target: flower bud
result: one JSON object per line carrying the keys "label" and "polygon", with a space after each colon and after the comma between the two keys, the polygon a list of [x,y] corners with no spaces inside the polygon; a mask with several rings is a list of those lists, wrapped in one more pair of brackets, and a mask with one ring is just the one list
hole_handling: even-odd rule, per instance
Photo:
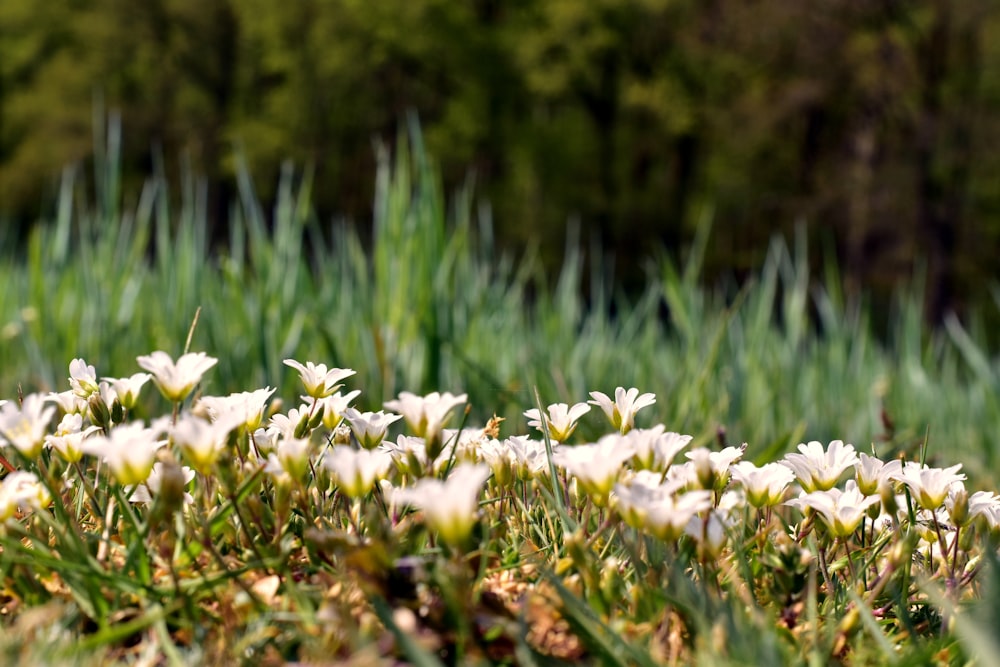
{"label": "flower bud", "polygon": [[695,459],[696,474],[700,488],[707,490],[713,490],[717,481],[710,460],[707,456]]}
{"label": "flower bud", "polygon": [[89,397],[88,402],[92,422],[97,425],[105,429],[110,428],[112,422],[110,410],[99,393],[94,393]]}
{"label": "flower bud", "polygon": [[969,524],[964,530],[960,531],[959,540],[959,549],[967,553],[971,552],[976,542],[976,536],[979,531],[976,524]]}
{"label": "flower bud", "polygon": [[307,428],[311,431],[315,429],[323,422],[323,418],[326,410],[324,406],[320,405],[316,410],[311,419],[309,419]]}
{"label": "flower bud", "polygon": [[838,631],[848,636],[855,634],[853,633],[860,628],[860,613],[857,607],[851,607],[838,624]]}
{"label": "flower bud", "polygon": [[351,441],[351,429],[347,426],[342,424],[336,428],[333,433],[333,445],[350,445]]}
{"label": "flower bud", "polygon": [[971,519],[969,508],[969,494],[963,487],[952,495],[952,502],[949,510],[949,514],[952,521],[956,526],[962,527],[967,525]]}
{"label": "flower bud", "polygon": [[176,460],[171,457],[162,457],[159,473],[160,483],[153,512],[155,516],[164,518],[171,516],[183,506],[187,482],[182,468]]}
{"label": "flower bud", "polygon": [[893,485],[887,481],[883,481],[879,487],[879,494],[881,499],[882,507],[885,513],[895,517],[899,509]]}

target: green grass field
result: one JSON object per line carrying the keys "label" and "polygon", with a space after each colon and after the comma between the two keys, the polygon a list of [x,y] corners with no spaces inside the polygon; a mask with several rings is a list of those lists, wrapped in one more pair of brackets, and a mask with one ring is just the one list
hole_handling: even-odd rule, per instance
{"label": "green grass field", "polygon": [[[643,462],[639,454],[604,464],[623,488],[596,490],[564,451],[527,426],[523,411],[559,402],[571,405],[623,385],[655,394],[657,402],[636,414],[637,433],[655,425],[693,437],[685,453],[748,444],[742,459],[763,466],[810,440],[852,442],[857,452],[941,467],[962,463],[969,492],[997,490],[1000,366],[987,348],[976,316],[931,332],[922,321],[919,288],[898,295],[884,339],[875,336],[867,304],[846,300],[835,265],[809,267],[802,239],[774,241],[764,264],[742,288],[704,286],[699,262],[712,234],[707,221],[679,264],[663,255],[649,256],[647,290],[629,298],[604,282],[600,262],[585,276],[579,247],[570,243],[559,279],[549,283],[528,251],[514,258],[495,249],[489,213],[467,191],[445,198],[417,131],[379,161],[372,239],[364,241],[347,225],[326,225],[310,212],[310,175],[286,169],[273,212],[263,210],[247,177],[241,177],[226,244],[209,248],[203,195],[194,181],[184,183],[179,197],[162,176],[152,178],[135,202],[121,197],[113,125],[89,191],[68,171],[50,217],[36,224],[24,255],[4,249],[0,261],[0,392],[9,421],[0,421],[9,466],[35,478],[14,496],[1,538],[0,655],[10,662],[160,664],[223,663],[412,664],[641,664],[905,664],[997,662],[995,532],[985,508],[973,522],[950,497],[947,521],[920,504],[919,487],[891,480],[901,500],[891,530],[876,533],[872,517],[841,533],[817,509],[723,503],[726,492],[749,489],[725,468],[649,493],[709,500],[696,511],[703,530],[678,534],[651,528],[653,510],[623,500],[649,469],[666,485],[701,457]],[[291,415],[292,427],[266,449],[245,423],[219,436],[227,454],[200,459],[166,421],[160,423],[159,474],[191,466],[194,476],[173,499],[133,504],[129,482],[102,453],[71,462],[49,449],[16,446],[15,428],[27,427],[19,396],[70,389],[69,362],[82,357],[103,378],[138,373],[137,357],[161,349],[176,358],[189,348],[218,359],[190,397],[173,405],[148,384],[136,405],[123,412],[111,396],[80,390],[90,403],[80,408],[89,437],[114,439],[115,429],[165,416],[183,422],[202,397],[275,387],[265,418]],[[356,408],[374,412],[404,391],[466,393],[465,405],[452,411],[450,426],[480,433],[471,445],[440,437],[443,454],[417,465],[403,453],[355,495],[327,460],[334,443],[357,450],[360,436],[298,401],[304,387],[288,358],[357,370],[343,390],[361,389]],[[394,502],[394,489],[430,491],[477,465],[491,474],[476,489],[469,531],[451,539],[422,496]],[[538,469],[491,460],[480,443],[532,433]],[[591,408],[569,442],[584,445],[622,428]],[[435,436],[399,421],[386,437],[424,435],[431,450]],[[284,442],[309,448],[297,467]],[[60,418],[50,413],[42,427],[52,435]],[[724,544],[708,543],[717,522]]]}

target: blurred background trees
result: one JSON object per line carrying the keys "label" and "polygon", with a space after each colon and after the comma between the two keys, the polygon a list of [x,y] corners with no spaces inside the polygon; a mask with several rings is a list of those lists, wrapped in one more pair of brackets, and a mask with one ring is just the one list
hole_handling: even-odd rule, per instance
{"label": "blurred background trees", "polygon": [[83,165],[93,152],[94,114],[118,109],[123,119],[123,196],[135,198],[145,177],[160,169],[175,183],[186,171],[204,179],[210,220],[223,231],[234,191],[237,160],[245,160],[264,199],[271,197],[284,159],[312,169],[317,182],[315,203],[320,216],[370,221],[376,142],[391,144],[406,113],[417,113],[448,189],[474,177],[478,194],[491,203],[501,244],[518,249],[537,242],[542,258],[554,265],[562,255],[568,220],[578,220],[585,240],[615,256],[618,276],[627,287],[642,281],[642,259],[657,245],[675,253],[690,239],[699,219],[710,212],[715,222],[706,269],[738,276],[761,261],[769,237],[804,222],[815,250],[835,249],[849,286],[884,293],[925,265],[931,318],[984,296],[1000,243],[1000,155],[1000,4],[992,0],[829,0],[807,3],[784,0],[292,0],[148,0],[5,0],[0,5],[0,210],[8,246],[54,204],[55,183],[66,165]]}

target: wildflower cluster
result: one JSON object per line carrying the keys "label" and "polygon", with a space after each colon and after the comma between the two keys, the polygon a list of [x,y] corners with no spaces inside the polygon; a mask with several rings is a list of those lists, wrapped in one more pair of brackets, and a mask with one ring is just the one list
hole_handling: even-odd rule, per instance
{"label": "wildflower cluster", "polygon": [[[377,652],[413,655],[407,632],[434,650],[489,656],[513,642],[536,654],[578,659],[587,655],[586,641],[564,624],[584,600],[601,622],[636,639],[645,626],[648,655],[680,655],[699,620],[663,595],[663,586],[695,585],[701,593],[762,614],[796,638],[805,627],[798,619],[807,598],[833,618],[856,618],[862,605],[891,643],[920,628],[913,616],[929,605],[939,585],[950,605],[976,595],[976,578],[1000,531],[1000,496],[967,488],[961,464],[941,469],[903,458],[879,459],[841,441],[805,443],[775,462],[754,463],[748,444],[710,448],[661,424],[636,427],[637,412],[656,404],[655,396],[619,386],[613,399],[595,390],[589,403],[556,403],[523,412],[536,434],[501,435],[499,418],[481,427],[468,425],[467,395],[402,393],[370,412],[356,406],[361,391],[340,392],[355,371],[288,359],[284,364],[298,372],[306,395],[285,411],[270,387],[216,397],[196,390],[217,360],[199,352],[175,360],[161,351],[136,359],[143,372],[124,378],[102,378],[81,358],[70,362],[68,391],[0,401],[0,436],[7,473],[0,482],[0,546],[11,564],[4,572],[10,590],[26,577],[61,582],[45,588],[49,597],[70,600],[100,629],[114,624],[111,608],[154,607],[177,628],[193,627],[220,608],[250,624],[245,606],[264,614],[290,611],[279,591],[316,630],[322,650],[351,651],[370,644]],[[171,415],[149,419],[137,414],[140,394],[151,380],[171,409]],[[591,442],[576,438],[581,420],[603,414],[612,432]],[[840,620],[831,655],[844,656],[856,626]],[[185,645],[191,634],[162,627],[156,641]],[[515,618],[523,618],[533,632],[519,631]],[[947,626],[947,610],[933,629]]]}

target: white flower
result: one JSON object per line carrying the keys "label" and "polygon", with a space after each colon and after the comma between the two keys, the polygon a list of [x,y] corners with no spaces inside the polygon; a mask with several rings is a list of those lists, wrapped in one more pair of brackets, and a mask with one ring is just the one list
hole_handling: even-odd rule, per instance
{"label": "white flower", "polygon": [[281,435],[286,439],[292,439],[304,437],[308,434],[309,406],[302,405],[298,408],[294,408],[290,409],[287,415],[281,414],[275,414],[271,416],[270,423],[271,427],[276,428]]}
{"label": "white flower", "polygon": [[478,460],[482,461],[490,466],[497,484],[505,488],[510,486],[514,480],[514,475],[516,471],[517,461],[512,450],[508,447],[506,443],[497,439],[485,439],[480,444],[477,451]]}
{"label": "white flower", "polygon": [[834,487],[844,471],[856,464],[857,457],[854,447],[849,444],[845,445],[840,439],[830,443],[826,450],[819,441],[811,441],[807,444],[799,444],[797,448],[800,453],[788,453],[782,462],[794,472],[800,484],[806,492],[828,490]]}
{"label": "white flower", "polygon": [[960,484],[966,479],[965,475],[957,472],[962,468],[962,463],[945,469],[928,467],[915,462],[907,462],[894,478],[907,486],[917,503],[924,509],[931,511],[937,510],[944,502],[953,485]]}
{"label": "white flower", "polygon": [[969,498],[969,514],[971,520],[981,515],[986,521],[988,526],[994,530],[1000,526],[1000,497],[992,492],[983,491],[979,491],[972,494]]}
{"label": "white flower", "polygon": [[323,463],[332,474],[341,492],[351,498],[361,498],[369,492],[377,480],[385,475],[392,463],[392,456],[384,450],[356,450],[347,446],[337,446],[328,450],[324,456]]}
{"label": "white flower", "polygon": [[646,521],[647,530],[655,536],[664,541],[675,541],[686,529],[688,524],[697,514],[710,508],[712,504],[711,491],[701,490],[695,490],[665,498],[662,502],[654,504],[650,507]]}
{"label": "white flower", "polygon": [[46,396],[32,393],[24,397],[21,407],[9,402],[0,407],[0,443],[12,446],[29,459],[37,458],[41,452],[49,423],[55,411],[55,406],[47,405]]}
{"label": "white flower", "polygon": [[76,358],[71,361],[69,367],[70,376],[69,381],[75,395],[85,399],[89,397],[98,390],[98,387],[95,367],[86,363],[83,359]]}
{"label": "white flower", "polygon": [[296,438],[284,439],[279,440],[273,452],[268,455],[268,462],[264,470],[277,477],[286,476],[292,480],[302,481],[306,478],[309,471],[309,458],[311,446],[309,440]]}
{"label": "white flower", "polygon": [[661,474],[648,470],[642,470],[629,475],[625,475],[623,481],[614,485],[611,503],[617,512],[627,524],[639,530],[648,530],[647,521],[651,507],[658,503],[671,501],[676,494],[682,487],[677,483],[661,481]]}
{"label": "white flower", "polygon": [[322,422],[325,428],[332,431],[339,426],[343,418],[343,413],[350,405],[352,401],[360,395],[361,390],[354,390],[342,396],[339,391],[325,397],[317,399],[310,397],[302,397],[311,408],[314,401],[319,404],[316,409],[323,411]]}
{"label": "white flower", "polygon": [[701,488],[698,478],[698,472],[694,462],[689,460],[683,463],[672,465],[666,472],[665,481],[677,484],[679,488],[691,490]]}
{"label": "white flower", "polygon": [[[549,473],[548,453],[544,441],[531,439],[527,436],[513,436],[504,440],[503,444],[509,451],[514,458],[516,472],[521,479],[525,480]],[[565,448],[557,443],[551,443],[553,455]]]}
{"label": "white flower", "polygon": [[747,446],[745,442],[741,447],[729,446],[715,453],[703,447],[685,453],[685,455],[692,463],[696,473],[697,479],[702,488],[709,490],[722,490],[725,486],[729,479],[729,467],[742,456]]}
{"label": "white flower", "polygon": [[477,519],[479,497],[483,485],[491,473],[489,467],[481,464],[459,464],[454,467],[446,480],[442,481],[435,478],[425,478],[418,481],[413,487],[397,489],[392,495],[392,501],[398,505],[409,504],[423,510],[424,521],[430,529],[436,531],[444,542],[454,547],[461,547],[468,538]]}
{"label": "white flower", "polygon": [[648,471],[641,471],[633,477],[630,484],[615,484],[615,500],[617,511],[629,525],[645,531],[664,541],[671,542],[679,538],[692,518],[699,513],[712,507],[712,493],[705,490],[696,490],[678,494],[680,486],[676,483],[657,484],[656,479],[660,476]]}
{"label": "white flower", "polygon": [[727,525],[735,525],[738,521],[742,521],[744,514],[743,510],[747,507],[748,503],[746,495],[743,488],[739,487],[727,489],[719,498],[714,510],[726,521]]}
{"label": "white flower", "polygon": [[464,457],[471,460],[476,458],[482,443],[490,439],[485,428],[473,427],[468,427],[460,430],[445,428],[441,430],[441,440],[445,448],[439,456],[449,455],[453,448],[457,457]]}
{"label": "white flower", "polygon": [[704,558],[718,558],[728,539],[725,523],[720,512],[710,511],[705,518],[697,516],[692,516],[685,527],[685,533],[696,541],[699,554]]}
{"label": "white flower", "polygon": [[[163,479],[164,463],[157,461],[153,466],[149,476],[144,483],[137,486],[130,486],[125,489],[131,503],[147,503],[152,502],[153,498],[159,494]],[[181,470],[185,487],[194,479],[195,471],[186,466],[182,466]],[[195,500],[190,493],[184,492],[183,499],[183,504],[192,504]]]}
{"label": "white flower", "polygon": [[22,471],[15,471],[9,473],[0,483],[0,521],[5,521],[15,516],[18,510],[24,511],[43,508],[50,504],[51,498],[46,488],[33,473]]}
{"label": "white flower", "polygon": [[555,464],[565,469],[572,475],[598,506],[605,506],[613,486],[625,461],[633,456],[634,451],[619,434],[611,434],[600,439],[597,443],[561,448],[551,456]]}
{"label": "white flower", "polygon": [[785,503],[802,511],[808,508],[815,510],[823,520],[835,538],[843,539],[853,534],[865,516],[868,508],[880,502],[879,496],[864,496],[853,479],[846,483],[844,491],[834,488],[809,492]]}
{"label": "white flower", "polygon": [[424,439],[400,434],[395,442],[383,440],[380,447],[389,454],[400,471],[406,474],[419,477],[424,475],[428,467],[427,457]]}
{"label": "white flower", "polygon": [[259,428],[262,422],[267,401],[276,390],[268,387],[250,392],[233,393],[225,397],[217,396],[203,396],[199,398],[194,408],[195,411],[204,411],[211,420],[216,421],[222,414],[235,412],[241,416],[243,425],[251,432]]}
{"label": "white flower", "polygon": [[112,413],[112,409],[116,401],[120,402],[112,386],[107,382],[101,381],[98,385],[98,390],[91,395],[87,402],[88,412],[91,421],[97,424],[110,424],[113,418]]}
{"label": "white flower", "polygon": [[463,394],[456,396],[446,392],[442,394],[438,392],[433,392],[425,396],[419,396],[407,391],[402,391],[396,400],[385,401],[384,407],[400,414],[405,420],[412,435],[425,438],[428,442],[440,437],[442,428],[450,416],[453,409],[467,400],[467,395]]}
{"label": "white flower", "polygon": [[83,417],[78,414],[66,414],[61,421],[54,434],[44,436],[45,445],[55,450],[63,460],[71,463],[81,461],[83,454],[83,441],[89,436],[100,431],[100,427],[92,425],[83,430]]}
{"label": "white flower", "polygon": [[264,458],[275,450],[279,439],[282,435],[281,430],[277,427],[273,425],[267,428],[260,428],[254,431],[252,437],[254,447],[258,455]]}
{"label": "white flower", "polygon": [[743,486],[748,502],[756,508],[769,507],[776,505],[781,502],[787,487],[795,478],[794,473],[786,466],[776,463],[769,463],[759,467],[748,461],[742,461],[731,467],[731,473],[734,480]]}
{"label": "white flower", "polygon": [[[581,402],[570,406],[565,403],[557,403],[547,406],[547,413],[544,418],[551,439],[561,442],[566,442],[575,430],[578,420],[592,408],[587,403]],[[542,416],[537,408],[527,410],[522,414],[529,419],[528,426],[542,431]]]}
{"label": "white flower", "polygon": [[126,378],[103,378],[112,388],[122,406],[126,409],[132,409],[137,403],[139,394],[142,388],[152,377],[149,373],[136,373]]}
{"label": "white flower", "polygon": [[[46,400],[53,403],[65,413],[86,413],[89,408],[88,401],[77,396],[71,389],[64,392],[51,392],[46,395]],[[8,402],[6,401],[0,401],[0,407]]]}
{"label": "white flower", "polygon": [[402,418],[402,415],[388,414],[382,411],[362,413],[353,408],[345,408],[343,415],[359,443],[364,449],[374,449],[383,441],[387,432],[389,425]]}
{"label": "white flower", "polygon": [[152,374],[154,382],[167,400],[173,403],[181,403],[201,380],[205,372],[215,366],[218,360],[208,356],[203,352],[183,354],[175,363],[171,356],[163,351],[157,350],[149,355],[136,357],[138,365]]}
{"label": "white flower", "polygon": [[861,452],[855,465],[856,479],[859,490],[867,496],[879,494],[881,485],[894,479],[901,472],[902,464],[898,459],[886,462]]}
{"label": "white flower", "polygon": [[691,442],[692,436],[679,434],[675,432],[664,432],[665,428],[662,424],[648,429],[633,429],[626,436],[632,444],[635,450],[635,456],[638,467],[645,469],[662,471],[670,467],[676,455]]}
{"label": "white flower", "polygon": [[118,482],[123,485],[136,485],[146,481],[151,472],[156,456],[156,450],[165,443],[158,439],[158,429],[144,427],[143,422],[132,422],[114,427],[107,436],[100,434],[90,437],[83,445],[84,452],[93,455],[101,457],[108,465]]}
{"label": "white flower", "polygon": [[213,423],[193,414],[185,414],[171,430],[173,440],[192,467],[205,475],[227,447],[229,434],[245,423],[245,415],[239,412],[232,411],[220,415]]}
{"label": "white flower", "polygon": [[615,400],[613,401],[604,393],[597,391],[590,392],[590,396],[595,400],[588,401],[591,404],[600,407],[610,421],[613,427],[622,433],[626,433],[634,427],[635,414],[641,409],[655,403],[655,395],[651,393],[645,393],[640,396],[638,388],[631,388],[626,391],[622,386],[615,389]]}
{"label": "white flower", "polygon": [[329,368],[324,364],[315,364],[308,360],[305,365],[293,359],[285,359],[282,363],[292,368],[298,370],[307,394],[314,398],[322,398],[334,393],[339,386],[340,381],[357,373],[351,369]]}

